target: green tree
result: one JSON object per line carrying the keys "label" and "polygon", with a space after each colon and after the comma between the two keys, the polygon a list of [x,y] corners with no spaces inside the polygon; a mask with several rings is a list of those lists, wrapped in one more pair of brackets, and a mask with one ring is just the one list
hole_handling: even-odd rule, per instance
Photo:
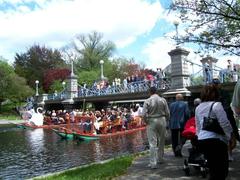
{"label": "green tree", "polygon": [[0,106],[5,100],[9,100],[13,102],[20,102],[24,100],[33,94],[33,90],[28,86],[27,87],[26,81],[24,78],[20,77],[14,72],[14,68],[7,63],[7,62],[0,60],[0,77],[1,75],[0,82]]}
{"label": "green tree", "polygon": [[84,71],[79,71],[77,74],[78,78],[78,82],[81,86],[82,85],[86,83],[88,86],[92,86],[94,82],[94,81],[98,81],[100,76],[100,71],[92,70],[91,71],[83,70]]}
{"label": "green tree", "polygon": [[107,65],[106,70],[106,77],[108,77],[111,83],[115,78],[119,78],[122,79],[122,80],[128,76],[134,75],[137,74],[139,75],[142,74],[142,70],[143,70],[145,66],[143,62],[141,65],[136,63],[134,59],[132,58],[129,59],[124,57],[118,57],[120,58],[116,58],[111,61],[110,60],[110,65]]}
{"label": "green tree", "polygon": [[111,82],[116,78],[122,79],[129,75],[135,74],[145,67],[140,65],[136,63],[133,58],[129,59],[122,57],[116,58],[112,58],[113,52],[114,54],[115,47],[114,43],[110,41],[103,41],[103,35],[95,31],[89,34],[83,34],[77,35],[75,40],[68,45],[63,48],[62,51],[65,58],[65,61],[69,62],[73,61],[75,65],[74,73],[78,76],[78,82],[81,84],[87,83],[88,85],[92,85],[96,81],[100,80],[100,68],[101,70],[100,60],[104,60],[104,76],[107,77],[109,82]]}
{"label": "green tree", "polygon": [[203,85],[204,83],[204,81],[203,76],[195,76],[197,77],[192,76],[190,77],[191,83],[191,85],[194,86],[199,85]]}
{"label": "green tree", "polygon": [[44,80],[44,74],[47,70],[52,69],[63,67],[67,66],[66,65],[59,50],[54,50],[47,48],[43,46],[42,47],[38,45],[34,45],[28,49],[27,52],[20,54],[17,53],[15,57],[14,68],[15,66],[15,72],[26,79],[28,84],[32,87],[35,87],[35,80],[39,80],[40,86],[41,86]]}
{"label": "green tree", "polygon": [[77,35],[73,42],[65,49],[66,55],[67,53],[69,58],[69,52],[74,50],[75,55],[74,58],[77,62],[74,62],[77,64],[77,68],[80,70],[94,70],[98,68],[100,59],[101,60],[108,61],[115,49],[115,46],[113,42],[109,41],[103,41],[103,34],[93,31],[92,33],[88,34],[81,34]]}
{"label": "green tree", "polygon": [[53,93],[58,92],[59,93],[63,91],[65,87],[63,87],[62,82],[64,81],[60,80],[57,80],[53,81],[54,82],[50,85],[49,92],[49,93]]}
{"label": "green tree", "polygon": [[227,53],[231,54],[240,55],[240,17],[240,7],[239,0],[233,0],[229,1],[223,0],[202,0],[198,1],[194,0],[175,0],[171,8],[173,10],[179,12],[179,17],[185,24],[186,30],[186,34],[187,35],[180,37],[180,43],[189,42],[198,43],[200,48],[199,51],[206,52],[210,50],[214,52],[214,51],[219,50],[223,50]]}

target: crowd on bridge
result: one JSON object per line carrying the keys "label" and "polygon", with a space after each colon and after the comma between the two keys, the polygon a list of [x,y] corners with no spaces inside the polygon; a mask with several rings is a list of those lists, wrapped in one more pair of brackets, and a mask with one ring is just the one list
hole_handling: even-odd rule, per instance
{"label": "crowd on bridge", "polygon": [[[157,68],[157,71],[153,71],[149,73],[144,75],[140,75],[136,73],[135,75],[128,76],[121,80],[120,78],[116,78],[110,83],[106,78],[99,81],[95,81],[92,86],[87,86],[87,84],[83,84],[83,85],[79,87],[79,96],[100,95],[119,93],[133,92],[146,91],[150,87],[154,86],[158,89],[169,89],[171,85],[170,80],[166,75],[166,72],[160,68]],[[233,64],[231,60],[227,60],[227,64],[226,68],[222,68],[218,70],[214,67],[211,67],[207,62],[202,65],[203,77],[203,84],[207,84],[211,83],[213,79],[217,79],[220,83],[231,82],[237,82],[238,78],[238,71],[239,67],[235,64]]]}
{"label": "crowd on bridge", "polygon": [[156,72],[154,71],[145,75],[140,75],[137,73],[133,75],[125,77],[122,81],[120,78],[115,78],[111,83],[106,79],[105,78],[99,81],[95,81],[92,86],[87,86],[86,82],[81,86],[80,87],[79,92],[79,96],[98,95],[109,94],[123,92],[136,92],[148,89],[150,86],[154,86],[158,88],[159,89],[167,89],[169,88],[169,84],[164,71],[160,68],[159,69],[158,67]]}
{"label": "crowd on bridge", "polygon": [[205,84],[207,84],[211,83],[213,79],[218,79],[221,83],[228,82],[237,82],[238,80],[238,72],[236,71],[240,68],[235,64],[235,66],[232,61],[233,60],[228,59],[227,62],[227,67],[219,70],[216,70],[215,67],[212,67],[212,69],[208,63],[204,63],[203,65],[203,69],[204,79]]}

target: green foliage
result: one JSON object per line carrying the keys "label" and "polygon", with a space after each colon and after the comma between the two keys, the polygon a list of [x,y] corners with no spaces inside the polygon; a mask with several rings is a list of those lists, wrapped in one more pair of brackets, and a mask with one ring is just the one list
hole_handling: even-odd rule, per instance
{"label": "green foliage", "polygon": [[62,58],[60,51],[56,50],[49,49],[43,46],[44,47],[42,47],[38,45],[34,45],[28,49],[27,52],[20,54],[17,53],[15,57],[14,68],[15,66],[15,72],[26,79],[28,84],[32,87],[34,88],[35,86],[35,80],[39,80],[39,87],[41,86],[44,80],[44,74],[47,70],[61,67],[65,67],[66,65],[63,59]]}
{"label": "green foliage", "polygon": [[26,98],[34,94],[33,89],[26,85],[26,80],[24,78],[17,76],[15,73],[10,76],[10,82],[8,90],[9,95],[8,99],[9,99],[14,102],[24,101]]}
{"label": "green foliage", "polygon": [[226,53],[234,54],[239,56],[240,54],[240,16],[240,4],[238,0],[229,1],[221,0],[203,0],[199,1],[191,0],[176,0],[172,6],[172,10],[179,12],[179,18],[185,23],[184,25],[186,28],[186,35],[179,38],[182,43],[187,42],[191,42],[199,44],[199,53],[208,53],[208,51],[212,51],[225,50]]}
{"label": "green foliage", "polygon": [[78,72],[77,77],[78,75],[78,83],[82,85],[85,83],[88,85],[93,85],[93,82],[99,79],[100,77],[100,70],[96,70],[88,71],[85,70],[85,71]]}
{"label": "green foliage", "polygon": [[198,85],[202,85],[204,81],[203,82],[203,77],[202,76],[198,76],[194,77],[196,76],[191,76],[190,78],[192,87],[193,86]]}
{"label": "green foliage", "polygon": [[79,68],[87,70],[92,70],[97,68],[100,60],[107,60],[112,54],[115,49],[115,46],[113,42],[109,41],[104,41],[102,40],[103,36],[102,34],[95,31],[87,35],[83,34],[77,35],[75,41],[73,42],[73,46],[75,50],[79,55],[77,59]]}
{"label": "green foliage", "polygon": [[26,85],[26,81],[24,78],[20,77],[16,74],[15,73],[13,67],[12,67],[5,62],[0,60],[0,77],[1,75],[0,82],[0,106],[2,102],[6,100],[9,100],[13,102],[19,102],[25,100],[25,98],[32,95],[33,94],[33,90],[28,86]]}
{"label": "green foliage", "polygon": [[75,170],[69,170],[62,173],[44,178],[36,178],[34,179],[47,180],[52,180],[56,179],[61,180],[66,180],[70,179],[73,180],[81,180],[79,179],[85,180],[100,179],[98,180],[105,179],[110,179],[126,173],[127,169],[132,163],[133,160],[135,156],[134,155],[132,156],[128,156],[117,158],[111,161],[101,164],[94,164],[86,167],[74,169]]}
{"label": "green foliage", "polygon": [[49,89],[50,89],[49,92],[49,93],[53,93],[56,92],[54,91],[59,92],[63,91],[64,87],[63,88],[62,81],[60,80],[55,80],[52,84]]}
{"label": "green foliage", "polygon": [[18,102],[17,104],[12,102],[8,102],[4,104],[3,104],[0,109],[0,121],[1,119],[6,120],[17,120],[21,119],[21,118],[16,110],[16,105],[19,106],[26,104],[24,103],[20,103]]}
{"label": "green foliage", "polygon": [[104,61],[103,67],[104,71],[103,75],[107,78],[110,83],[116,78],[122,79],[130,75],[132,75],[140,71],[145,66],[142,67],[134,62],[134,59],[128,59],[123,57],[117,58],[113,58],[111,57],[115,49],[115,45],[110,41],[103,41],[103,35],[95,31],[89,34],[83,34],[77,35],[75,40],[69,45],[64,48],[63,51],[64,56],[68,62],[73,60],[75,69],[73,70],[78,77],[78,82],[81,84],[86,83],[89,85],[91,85],[96,81],[100,79],[100,68],[101,70],[100,60]]}

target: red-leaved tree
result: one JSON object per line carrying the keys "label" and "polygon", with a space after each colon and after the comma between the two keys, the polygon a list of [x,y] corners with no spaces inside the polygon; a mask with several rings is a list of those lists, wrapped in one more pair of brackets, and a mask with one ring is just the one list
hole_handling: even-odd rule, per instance
{"label": "red-leaved tree", "polygon": [[49,88],[54,81],[59,80],[63,81],[69,76],[71,72],[70,70],[66,68],[61,68],[63,69],[50,69],[45,72],[44,75],[43,88],[45,92],[48,92],[49,90]]}

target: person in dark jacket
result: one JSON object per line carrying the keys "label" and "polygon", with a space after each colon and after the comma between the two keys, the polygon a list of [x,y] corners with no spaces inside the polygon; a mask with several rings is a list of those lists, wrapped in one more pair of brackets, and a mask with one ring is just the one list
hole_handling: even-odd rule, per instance
{"label": "person in dark jacket", "polygon": [[174,154],[176,157],[180,157],[182,156],[181,153],[182,146],[185,142],[185,138],[182,137],[181,134],[184,129],[185,124],[186,122],[190,117],[190,113],[189,108],[187,103],[183,101],[183,95],[181,94],[176,94],[176,101],[170,104],[170,116],[169,127],[171,131],[172,143],[172,147]]}

